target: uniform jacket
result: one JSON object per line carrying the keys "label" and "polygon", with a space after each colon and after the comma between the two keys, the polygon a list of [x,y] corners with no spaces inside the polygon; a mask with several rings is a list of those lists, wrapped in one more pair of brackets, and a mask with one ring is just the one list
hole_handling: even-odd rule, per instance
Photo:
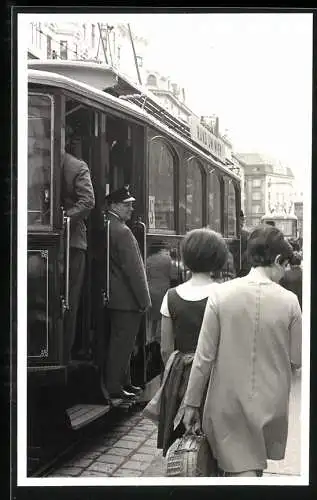
{"label": "uniform jacket", "polygon": [[111,309],[130,311],[138,311],[143,310],[151,306],[151,303],[145,270],[142,258],[137,241],[129,227],[117,216],[109,212],[110,226],[110,298],[108,306]]}
{"label": "uniform jacket", "polygon": [[86,163],[65,152],[63,164],[62,187],[62,204],[66,212],[66,215],[70,217],[71,224],[70,233],[70,246],[85,250],[87,249],[86,225],[84,221],[95,206],[95,200],[93,187],[91,181],[89,169]]}
{"label": "uniform jacket", "polygon": [[301,311],[296,295],[259,274],[253,267],[247,276],[233,280],[215,287],[208,300],[190,376],[184,403],[198,408],[203,400],[205,386],[208,384],[203,416],[202,427],[221,469],[230,472],[240,472],[246,470],[264,470],[267,466],[267,459],[279,460],[284,458],[287,437],[289,396],[291,383],[291,363],[301,366]]}

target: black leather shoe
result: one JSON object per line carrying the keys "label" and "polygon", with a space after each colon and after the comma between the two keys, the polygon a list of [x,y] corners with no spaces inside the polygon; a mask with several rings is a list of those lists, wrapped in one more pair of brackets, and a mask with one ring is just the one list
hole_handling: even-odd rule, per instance
{"label": "black leather shoe", "polygon": [[121,391],[114,393],[109,393],[110,400],[111,399],[124,399],[133,400],[137,397],[136,396],[134,393],[128,392],[122,389]]}
{"label": "black leather shoe", "polygon": [[130,393],[137,395],[141,394],[142,390],[142,388],[131,384],[124,387],[124,390]]}

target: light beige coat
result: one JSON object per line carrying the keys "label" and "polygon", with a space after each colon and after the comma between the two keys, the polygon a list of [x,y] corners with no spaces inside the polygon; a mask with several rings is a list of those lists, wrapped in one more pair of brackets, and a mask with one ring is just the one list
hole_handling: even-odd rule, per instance
{"label": "light beige coat", "polygon": [[291,363],[301,366],[301,310],[296,295],[261,275],[257,269],[252,269],[248,275],[225,283],[215,288],[208,300],[184,403],[198,408],[201,404],[204,391],[209,378],[208,388],[203,415],[203,428],[220,467],[227,472],[238,472],[257,469],[264,470],[267,466],[267,459],[279,460],[284,458],[288,429],[288,408],[291,379]]}

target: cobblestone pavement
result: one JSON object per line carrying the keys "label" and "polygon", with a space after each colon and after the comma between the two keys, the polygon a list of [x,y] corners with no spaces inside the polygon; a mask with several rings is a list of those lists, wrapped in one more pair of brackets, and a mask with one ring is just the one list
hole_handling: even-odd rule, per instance
{"label": "cobblestone pavement", "polygon": [[[152,476],[159,477],[165,476],[165,460],[162,456],[161,451],[156,449],[157,426],[143,416],[141,411],[139,413],[128,416],[110,431],[98,439],[98,444],[94,443],[86,444],[84,449],[75,457],[53,473],[50,477],[146,477]],[[290,416],[289,433],[286,456],[284,460],[277,462],[269,461],[269,465],[265,475],[300,475],[300,377],[296,377],[292,387],[290,406]]]}

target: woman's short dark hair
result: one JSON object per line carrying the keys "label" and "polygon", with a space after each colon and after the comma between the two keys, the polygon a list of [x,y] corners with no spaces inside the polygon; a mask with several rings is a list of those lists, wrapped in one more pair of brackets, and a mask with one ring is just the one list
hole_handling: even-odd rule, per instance
{"label": "woman's short dark hair", "polygon": [[248,260],[251,266],[255,267],[262,266],[269,266],[273,264],[277,255],[281,255],[280,263],[291,259],[293,254],[293,250],[291,246],[285,238],[282,232],[278,228],[267,224],[257,226],[250,234],[247,243],[247,250]]}
{"label": "woman's short dark hair", "polygon": [[193,272],[214,272],[219,270],[224,266],[227,261],[228,255],[228,249],[224,240],[220,234],[212,230],[205,228],[195,229],[187,233],[182,242],[181,249],[182,258],[185,265],[188,268]]}

